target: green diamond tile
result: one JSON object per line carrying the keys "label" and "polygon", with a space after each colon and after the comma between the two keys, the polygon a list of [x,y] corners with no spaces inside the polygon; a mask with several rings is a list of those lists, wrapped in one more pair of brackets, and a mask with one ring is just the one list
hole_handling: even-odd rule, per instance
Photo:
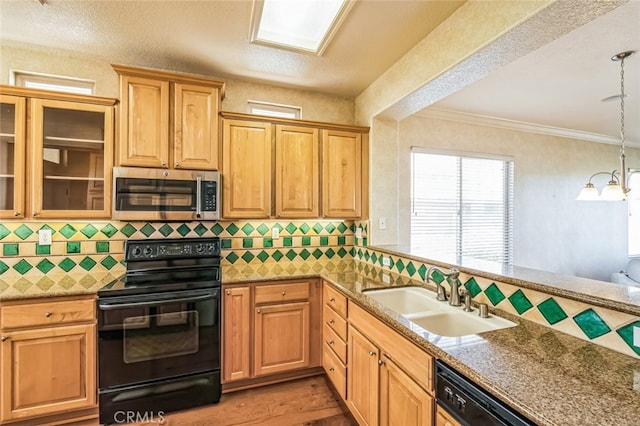
{"label": "green diamond tile", "polygon": [[40,230],[51,230],[53,236],[56,232],[52,227],[47,224],[45,224],[38,229]]}
{"label": "green diamond tile", "polygon": [[316,260],[323,256],[323,252],[319,249],[315,249],[311,254]]}
{"label": "green diamond tile", "polygon": [[234,235],[238,232],[239,228],[233,223],[231,223],[226,229],[226,230],[229,234],[233,236]]}
{"label": "green diamond tile", "polygon": [[320,234],[323,230],[324,229],[322,225],[320,223],[316,223],[312,228],[316,234]]}
{"label": "green diamond tile", "polygon": [[158,230],[164,237],[168,237],[173,231],[173,228],[168,224],[166,223],[162,225]]}
{"label": "green diamond tile", "polygon": [[355,255],[355,248],[351,247],[349,251],[349,253],[353,258]]}
{"label": "green diamond tile", "polygon": [[234,264],[239,258],[235,252],[231,252],[226,256],[226,260],[228,261],[232,264]]}
{"label": "green diamond tile", "polygon": [[523,291],[519,289],[510,296],[509,295],[508,299],[516,311],[520,315],[532,308],[533,308],[533,304],[530,301],[526,296]]}
{"label": "green diamond tile", "polygon": [[3,244],[3,255],[6,256],[15,256],[19,255],[19,247],[17,243],[7,243]]}
{"label": "green diamond tile", "polygon": [[255,257],[250,251],[246,251],[242,256],[242,258],[246,263],[250,263],[254,258]]}
{"label": "green diamond tile", "polygon": [[362,259],[363,255],[363,251],[360,249],[358,249],[357,254],[358,258],[361,259]]}
{"label": "green diamond tile", "polygon": [[51,246],[49,245],[39,245],[37,242],[36,245],[36,251],[35,249],[36,255],[47,255],[51,254]]}
{"label": "green diamond tile", "polygon": [[150,237],[156,230],[150,223],[146,223],[140,230],[140,232],[144,234],[146,237]]}
{"label": "green diamond tile", "polygon": [[226,239],[221,239],[221,248],[224,249],[229,249],[232,247],[232,243],[231,239],[228,239],[224,238]]}
{"label": "green diamond tile", "polygon": [[413,263],[411,262],[409,262],[406,267],[407,272],[408,272],[410,277],[414,277],[412,276],[416,273],[416,269]]}
{"label": "green diamond tile", "polygon": [[303,258],[305,260],[311,255],[309,251],[307,249],[303,249],[299,254],[299,256]]}
{"label": "green diamond tile", "polygon": [[349,228],[351,231],[351,232],[355,233],[356,228],[356,224],[352,222],[349,226]]}
{"label": "green diamond tile", "polygon": [[311,228],[305,223],[303,223],[299,228],[299,229],[303,234],[307,234]]}
{"label": "green diamond tile", "polygon": [[[420,264],[422,265],[418,268],[418,273],[422,280],[424,281],[426,280],[426,276],[427,268],[424,264]],[[375,259],[374,262],[375,264]]]}
{"label": "green diamond tile", "polygon": [[241,229],[246,236],[250,235],[255,229],[251,224],[247,223],[241,228]]}
{"label": "green diamond tile", "polygon": [[265,248],[269,248],[273,247],[273,239],[269,237],[265,238],[263,238],[263,247]]}
{"label": "green diamond tile", "polygon": [[332,223],[330,223],[325,226],[325,230],[330,233],[333,233],[336,228],[334,224]]}
{"label": "green diamond tile", "polygon": [[215,236],[219,236],[224,230],[224,228],[218,223],[217,223],[211,227],[211,230]]}
{"label": "green diamond tile", "polygon": [[108,270],[112,269],[118,262],[113,257],[109,255],[110,256],[107,256],[99,263],[103,266]]}
{"label": "green diamond tile", "polygon": [[68,272],[76,266],[75,262],[69,258],[66,258],[57,265],[66,272]]}
{"label": "green diamond tile", "polygon": [[81,252],[81,246],[80,242],[67,242],[66,247],[66,253],[69,254],[76,254]]}
{"label": "green diamond tile", "polygon": [[17,235],[20,239],[24,240],[34,233],[33,232],[27,225],[21,224],[14,232],[14,234]]}
{"label": "green diamond tile", "polygon": [[108,253],[110,249],[110,245],[109,242],[98,241],[97,243],[96,241],[96,252],[99,253]]}
{"label": "green diamond tile", "polygon": [[98,231],[96,227],[91,224],[88,224],[79,231],[84,235],[89,238],[92,238]]}
{"label": "green diamond tile", "polygon": [[284,237],[283,240],[283,246],[287,247],[291,247],[292,245],[292,237]]}
{"label": "green diamond tile", "polygon": [[478,284],[474,277],[471,277],[464,285],[467,290],[468,290],[471,297],[475,297],[482,292],[481,288]]}
{"label": "green diamond tile", "polygon": [[293,223],[289,223],[285,228],[286,230],[289,234],[293,234],[297,229],[297,228]]}
{"label": "green diamond tile", "polygon": [[346,237],[344,236],[338,236],[338,245],[345,245],[346,243]]}
{"label": "green diamond tile", "polygon": [[337,252],[337,253],[340,258],[344,258],[348,253],[342,246]]}
{"label": "green diamond tile", "polygon": [[367,262],[370,258],[370,254],[368,250],[365,250],[364,253],[364,257]]}
{"label": "green diamond tile", "polygon": [[334,258],[332,257],[336,254],[335,252],[332,248],[330,248],[326,250],[324,254],[329,258]]}
{"label": "green diamond tile", "polygon": [[191,232],[191,228],[185,224],[181,224],[176,230],[182,237],[184,237]]}
{"label": "green diamond tile", "polygon": [[113,237],[118,231],[112,224],[108,223],[99,231],[109,238]]}
{"label": "green diamond tile", "polygon": [[33,268],[33,266],[23,259],[22,259],[14,265],[13,268],[17,271],[22,275],[23,275]]}
{"label": "green diamond tile", "polygon": [[82,268],[88,271],[89,271],[95,266],[97,262],[89,257],[85,257],[79,264]]}
{"label": "green diamond tile", "polygon": [[36,266],[36,268],[44,274],[48,274],[47,273],[56,266],[55,265],[47,259],[43,259],[43,260],[39,262]]}
{"label": "green diamond tile", "polygon": [[[77,233],[77,231],[72,225],[68,224],[67,224],[60,229],[60,234],[62,234],[65,238],[69,239],[70,238]],[[88,225],[86,226],[90,226],[92,225]],[[87,235],[89,238],[91,237]]]}
{"label": "green diamond tile", "polygon": [[305,236],[306,237],[302,237],[302,244],[303,246],[307,246],[311,245],[311,237]]}
{"label": "green diamond tile", "polygon": [[395,266],[399,273],[400,273],[404,270],[405,266],[401,259],[398,259],[398,260],[395,265]]}
{"label": "green diamond tile", "polygon": [[284,256],[281,251],[277,250],[276,250],[272,253],[271,257],[277,261],[278,261]]}
{"label": "green diamond tile", "polygon": [[256,257],[262,262],[264,263],[269,257],[268,253],[266,253],[263,249]]}
{"label": "green diamond tile", "polygon": [[8,270],[10,269],[9,266],[4,263],[5,262],[0,261],[0,275],[4,273]]}
{"label": "green diamond tile", "polygon": [[329,243],[329,238],[327,236],[324,236],[320,237],[320,245],[323,246],[327,246]]}
{"label": "green diamond tile", "polygon": [[567,315],[557,302],[553,298],[549,298],[537,305],[538,309],[550,325],[556,324],[558,322],[567,318]]}
{"label": "green diamond tile", "polygon": [[372,252],[371,259],[372,263],[376,264],[375,263],[377,262],[378,258],[375,252],[373,254]]}
{"label": "green diamond tile", "polygon": [[580,328],[589,339],[594,339],[610,332],[611,330],[604,320],[598,315],[596,311],[591,308],[589,308],[574,316],[573,319]]}
{"label": "green diamond tile", "polygon": [[200,223],[198,223],[194,229],[194,230],[198,236],[202,237],[207,231],[207,230],[206,226],[205,226]]}
{"label": "green diamond tile", "polygon": [[4,239],[5,237],[11,233],[11,232],[8,228],[1,224],[0,225],[0,240]]}
{"label": "green diamond tile", "polygon": [[290,251],[289,249],[285,255],[291,262],[297,255],[296,252],[294,250],[290,249]]}
{"label": "green diamond tile", "polygon": [[263,223],[256,228],[259,234],[263,236],[269,232],[269,227]]}
{"label": "green diamond tile", "polygon": [[252,248],[253,246],[253,238],[243,238],[242,240],[242,244],[243,248]]}
{"label": "green diamond tile", "polygon": [[495,283],[493,283],[485,290],[485,294],[492,304],[495,306],[505,299],[505,295],[503,293]]}
{"label": "green diamond tile", "polygon": [[443,282],[445,279],[444,275],[441,274],[440,271],[434,269],[431,273],[431,279],[435,282],[439,284]]}
{"label": "green diamond tile", "polygon": [[636,321],[631,323],[617,329],[616,332],[629,347],[638,355],[640,355],[640,347],[633,344],[634,340],[634,327],[640,328],[640,321]]}
{"label": "green diamond tile", "polygon": [[342,221],[338,226],[337,228],[340,233],[344,233],[345,231],[349,229]]}
{"label": "green diamond tile", "polygon": [[129,223],[128,223],[120,229],[120,233],[121,231],[125,236],[130,237],[136,232],[136,228]]}

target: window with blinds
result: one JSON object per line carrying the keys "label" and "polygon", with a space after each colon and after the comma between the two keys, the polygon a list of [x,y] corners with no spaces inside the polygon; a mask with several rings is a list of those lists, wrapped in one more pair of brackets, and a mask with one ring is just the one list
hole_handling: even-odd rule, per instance
{"label": "window with blinds", "polygon": [[413,148],[411,154],[411,246],[424,248],[427,253],[433,253],[446,259],[476,258],[491,261],[511,264],[513,255],[513,161],[502,158],[485,158],[461,155],[446,155],[427,152]]}
{"label": "window with blinds", "polygon": [[640,172],[635,172],[629,176],[629,187],[631,191],[628,195],[628,203],[629,215],[628,228],[629,234],[628,245],[629,257],[640,257],[640,176]]}

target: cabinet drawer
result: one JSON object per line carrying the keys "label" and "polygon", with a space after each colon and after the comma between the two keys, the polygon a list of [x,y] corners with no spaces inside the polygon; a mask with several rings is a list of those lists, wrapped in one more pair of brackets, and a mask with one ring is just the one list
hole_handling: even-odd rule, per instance
{"label": "cabinet drawer", "polygon": [[296,283],[291,283],[257,286],[255,288],[255,304],[299,300],[305,300],[309,298],[310,290],[309,288],[310,282],[294,282]]}
{"label": "cabinet drawer", "polygon": [[95,321],[96,317],[94,309],[95,304],[94,300],[81,300],[47,301],[40,303],[8,305],[0,307],[0,323],[3,329],[72,323],[88,321]]}
{"label": "cabinet drawer", "polygon": [[327,344],[323,344],[323,367],[338,393],[346,401],[346,367],[337,357]]}
{"label": "cabinet drawer", "polygon": [[324,303],[330,306],[343,317],[346,318],[347,316],[347,298],[342,294],[333,288],[328,284],[324,283]]}
{"label": "cabinet drawer", "polygon": [[332,308],[325,304],[323,307],[323,322],[329,326],[342,340],[347,341],[347,321],[343,318],[335,311]]}
{"label": "cabinet drawer", "polygon": [[346,364],[347,360],[347,346],[345,341],[339,337],[337,333],[326,323],[325,323],[323,327],[323,337],[324,343],[330,347],[335,353],[342,362]]}

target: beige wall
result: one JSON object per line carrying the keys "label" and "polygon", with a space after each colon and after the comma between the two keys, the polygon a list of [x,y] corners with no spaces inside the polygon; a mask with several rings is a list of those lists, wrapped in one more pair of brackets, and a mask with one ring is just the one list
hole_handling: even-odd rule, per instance
{"label": "beige wall", "polygon": [[[456,152],[483,153],[513,157],[515,171],[514,188],[514,265],[603,280],[608,280],[611,273],[624,269],[627,262],[627,204],[622,202],[576,202],[576,197],[591,175],[598,171],[611,171],[619,168],[618,146],[480,125],[414,116],[402,121],[399,130],[398,162],[399,244],[408,244],[410,232],[410,150],[412,146]],[[640,164],[640,148],[627,148],[627,164]],[[593,181],[600,189],[606,182],[606,175]]]}
{"label": "beige wall", "polygon": [[[11,70],[25,71],[96,80],[96,96],[118,97],[118,79],[109,62],[81,56],[70,51],[43,49],[37,46],[13,44],[2,40],[0,44],[0,84],[8,84]],[[254,100],[300,106],[302,110],[303,119],[351,125],[355,123],[355,100],[308,91],[285,88],[234,79],[220,78],[216,76],[209,77],[226,82],[226,96],[222,103],[222,109],[226,111],[249,113],[247,100]]]}

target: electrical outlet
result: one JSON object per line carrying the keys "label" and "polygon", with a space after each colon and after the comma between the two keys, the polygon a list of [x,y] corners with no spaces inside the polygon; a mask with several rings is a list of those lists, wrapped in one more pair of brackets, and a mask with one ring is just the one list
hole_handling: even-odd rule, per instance
{"label": "electrical outlet", "polygon": [[382,262],[383,266],[385,266],[390,267],[391,263],[391,261],[390,257],[383,256],[382,258]]}
{"label": "electrical outlet", "polygon": [[272,238],[275,239],[279,239],[279,227],[273,227],[271,231],[272,231]]}
{"label": "electrical outlet", "polygon": [[359,227],[357,229],[356,227],[355,238],[362,238],[362,229],[363,228]]}
{"label": "electrical outlet", "polygon": [[382,217],[380,217],[379,220],[379,229],[381,230],[385,230],[386,228],[386,218]]}
{"label": "electrical outlet", "polygon": [[640,348],[640,327],[634,326],[633,329],[633,345],[639,348]]}
{"label": "electrical outlet", "polygon": [[43,246],[44,245],[51,245],[52,241],[52,233],[50,229],[41,229],[38,231],[39,245]]}

